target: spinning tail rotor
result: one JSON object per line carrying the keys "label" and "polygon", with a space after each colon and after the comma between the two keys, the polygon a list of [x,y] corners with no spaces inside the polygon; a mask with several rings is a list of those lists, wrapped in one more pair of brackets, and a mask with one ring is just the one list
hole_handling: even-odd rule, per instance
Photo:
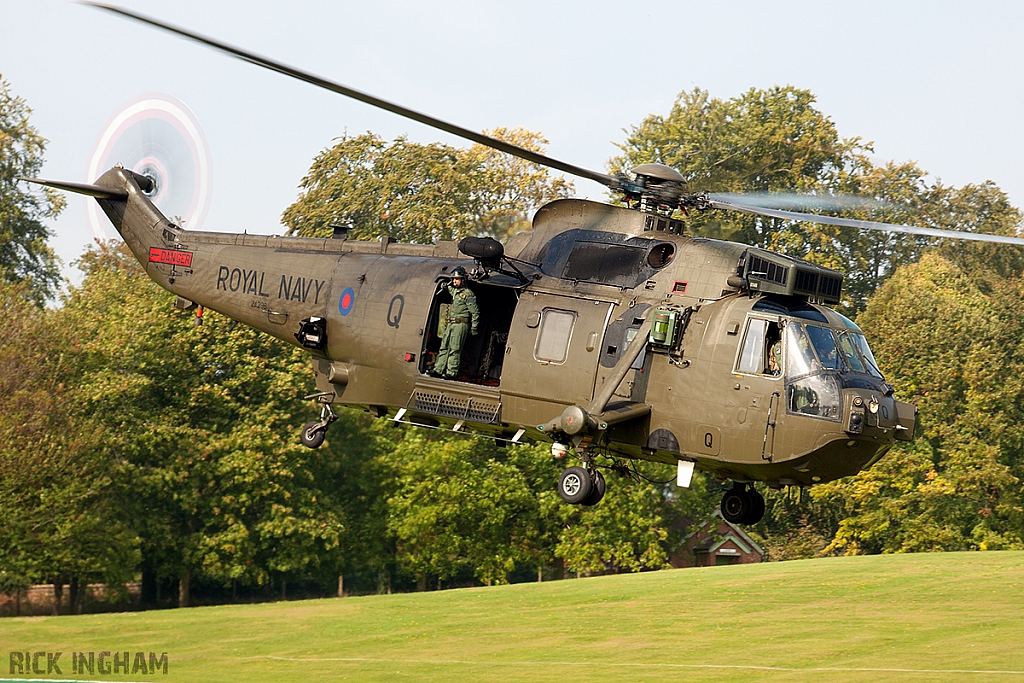
{"label": "spinning tail rotor", "polygon": [[[169,218],[181,220],[188,229],[199,229],[209,207],[211,191],[210,153],[205,137],[197,119],[184,103],[168,95],[148,94],[128,102],[112,117],[98,140],[85,176],[92,181],[116,163],[153,181],[145,194]],[[87,202],[87,216],[95,238],[105,239],[113,236],[96,202]]]}

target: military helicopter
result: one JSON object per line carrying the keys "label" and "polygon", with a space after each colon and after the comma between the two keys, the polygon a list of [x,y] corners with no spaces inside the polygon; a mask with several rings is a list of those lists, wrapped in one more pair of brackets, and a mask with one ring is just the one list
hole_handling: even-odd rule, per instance
{"label": "military helicopter", "polygon": [[[194,40],[244,60],[547,167],[600,182],[624,198],[625,207],[578,199],[558,199],[536,210],[532,231],[516,234],[504,244],[485,236],[428,245],[350,239],[343,225],[326,239],[192,231],[174,224],[153,205],[154,179],[116,165],[89,184],[31,180],[93,197],[154,281],[175,295],[178,309],[209,308],[310,352],[320,418],[301,427],[301,441],[312,449],[322,444],[338,405],[359,406],[380,418],[509,441],[550,440],[555,456],[572,452],[582,464],[565,468],[557,488],[566,503],[595,505],[607,488],[601,469],[638,459],[677,465],[677,485],[688,487],[694,468],[733,483],[720,502],[726,520],[752,525],[764,516],[764,499],[752,484],[805,487],[851,475],[877,462],[897,441],[914,439],[917,406],[896,400],[859,326],[828,306],[840,302],[843,274],[812,263],[744,244],[687,236],[677,211],[729,210],[785,219],[932,236],[1023,244],[1020,238],[894,225],[767,208],[720,195],[687,192],[684,177],[668,166],[644,163],[627,176],[602,174],[494,139],[174,26],[120,8],[95,6]],[[452,299],[444,286],[457,268],[470,269],[468,283],[483,311],[478,334],[468,341],[455,379],[432,376]]]}

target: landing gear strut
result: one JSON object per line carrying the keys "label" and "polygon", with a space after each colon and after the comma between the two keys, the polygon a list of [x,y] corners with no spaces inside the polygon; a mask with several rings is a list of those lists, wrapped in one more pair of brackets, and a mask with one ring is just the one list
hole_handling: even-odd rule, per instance
{"label": "landing gear strut", "polygon": [[314,449],[322,445],[325,439],[327,430],[331,423],[337,419],[337,416],[329,403],[325,401],[323,395],[313,395],[321,402],[321,414],[319,420],[306,423],[302,428],[300,434],[300,439],[303,445],[309,448]]}
{"label": "landing gear strut", "polygon": [[730,490],[724,493],[721,503],[721,511],[724,518],[728,521],[735,524],[755,524],[762,519],[765,511],[765,502],[760,493],[755,490],[751,484],[736,482]]}

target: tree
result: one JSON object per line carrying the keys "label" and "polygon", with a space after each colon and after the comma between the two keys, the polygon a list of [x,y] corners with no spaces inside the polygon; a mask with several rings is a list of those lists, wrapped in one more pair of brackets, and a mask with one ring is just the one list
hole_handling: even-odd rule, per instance
{"label": "tree", "polygon": [[536,498],[521,470],[497,454],[489,444],[467,439],[440,441],[426,438],[422,433],[407,434],[395,451],[394,458],[398,471],[397,491],[389,500],[389,529],[396,539],[399,565],[409,574],[420,577],[421,588],[429,574],[444,582],[466,571],[485,584],[505,583],[518,564],[536,561],[540,522]]}
{"label": "tree", "polygon": [[[900,266],[917,262],[929,248],[936,247],[955,262],[966,264],[972,259],[975,264],[998,265],[1003,276],[1021,272],[1023,250],[1001,245],[928,238],[897,233],[805,223],[791,222],[782,230],[774,234],[769,246],[778,251],[804,257],[845,273],[843,293],[846,312],[852,314],[863,310],[869,298]],[[838,196],[854,196],[875,201],[877,207],[870,210],[849,210],[840,212],[847,217],[932,228],[1009,235],[1014,235],[1021,219],[1020,212],[1010,205],[1008,198],[994,183],[969,184],[959,188],[944,185],[939,181],[928,182],[926,172],[913,163],[874,165],[863,155],[853,157],[849,169],[842,173],[836,191]]]}
{"label": "tree", "polygon": [[[619,146],[623,153],[609,162],[613,172],[625,171],[643,163],[656,162],[673,167],[683,175],[690,191],[735,192],[819,192],[834,187],[852,154],[865,148],[858,139],[841,139],[831,119],[813,107],[815,99],[811,92],[788,86],[775,86],[767,90],[752,89],[742,95],[726,101],[711,97],[707,91],[698,89],[680,94],[667,117],[652,115],[630,130],[626,141]],[[692,221],[693,230],[701,235],[767,246],[772,235],[783,227],[782,221],[742,214],[714,212],[695,216]]]}
{"label": "tree", "polygon": [[41,220],[55,217],[64,207],[65,201],[60,194],[48,188],[37,192],[26,190],[18,177],[35,177],[42,167],[46,140],[29,123],[31,111],[24,100],[12,94],[9,84],[0,75],[0,280],[11,283],[24,282],[29,286],[23,292],[38,304],[55,295],[59,281],[58,259],[46,242],[49,233]]}
{"label": "tree", "polygon": [[203,326],[193,324],[194,315],[173,310],[170,296],[149,280],[124,245],[105,245],[82,258],[86,276],[82,286],[72,290],[61,312],[61,324],[79,340],[69,359],[80,375],[71,394],[83,417],[102,428],[102,447],[125,472],[120,496],[131,505],[133,521],[141,540],[144,573],[180,579],[180,604],[188,604],[191,579],[199,577],[225,584],[266,585],[270,580],[304,576],[336,562],[342,525],[339,503],[329,487],[331,463],[297,443],[297,429],[309,408],[298,400],[309,377],[308,361],[300,351],[215,314],[205,315]]}
{"label": "tree", "polygon": [[915,401],[920,409],[921,437],[913,443],[898,446],[871,469],[853,478],[814,488],[813,496],[837,506],[843,512],[829,550],[845,553],[1024,548],[1024,505],[1020,484],[1024,479],[1024,412],[1019,400],[1024,390],[1024,284],[1020,278],[1006,279],[990,268],[962,268],[937,253],[927,253],[918,264],[901,268],[873,297],[859,320],[870,333],[881,367],[896,388],[898,399]]}
{"label": "tree", "polygon": [[388,532],[388,499],[395,489],[396,465],[392,457],[398,436],[391,422],[372,419],[368,413],[344,408],[338,410],[338,420],[332,425],[327,440],[316,452],[320,461],[318,479],[320,487],[330,491],[339,508],[344,527],[339,536],[339,551],[321,565],[325,576],[341,577],[346,591],[376,592],[381,593],[389,590],[396,565],[396,551],[394,539]]}
{"label": "tree", "polygon": [[646,481],[631,481],[623,478],[609,483],[606,495],[599,505],[589,508],[563,506],[562,511],[566,519],[555,553],[564,560],[567,570],[585,574],[628,571],[635,572],[647,569],[660,569],[669,567],[668,556],[669,526],[666,501],[661,488]]}
{"label": "tree", "polygon": [[[356,137],[342,136],[333,147],[319,154],[300,186],[304,194],[284,212],[282,219],[292,235],[330,237],[333,224],[354,226],[352,236],[365,239],[386,236],[409,242],[429,243],[480,234],[505,235],[528,226],[527,212],[547,201],[568,195],[573,186],[566,179],[549,177],[548,170],[476,144],[467,150],[437,143],[421,145],[400,137],[389,144],[370,132]],[[520,129],[497,129],[486,134],[541,152],[547,141],[538,134]]]}
{"label": "tree", "polygon": [[0,347],[0,524],[5,540],[0,546],[0,589],[12,590],[45,580],[61,586],[70,580],[72,608],[79,597],[74,587],[94,580],[118,584],[131,579],[138,559],[138,542],[116,492],[122,472],[117,462],[108,460],[101,446],[98,430],[89,421],[79,419],[73,412],[74,399],[67,386],[79,370],[69,360],[67,352],[73,336],[60,323],[58,313],[39,308],[30,301],[29,283],[9,284],[0,282],[0,301],[4,317],[5,341]]}

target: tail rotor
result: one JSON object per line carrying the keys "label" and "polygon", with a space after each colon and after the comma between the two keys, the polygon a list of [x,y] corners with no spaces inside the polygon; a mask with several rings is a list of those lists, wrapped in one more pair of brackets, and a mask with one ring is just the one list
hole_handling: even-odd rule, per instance
{"label": "tail rotor", "polygon": [[[165,94],[146,94],[125,104],[111,118],[97,142],[85,176],[91,181],[116,164],[152,180],[152,188],[145,193],[164,215],[173,220],[180,220],[187,229],[199,229],[209,207],[211,195],[210,153],[204,133],[194,114],[183,102]],[[112,239],[116,235],[96,203],[90,200],[86,205],[89,225],[96,239]]]}

